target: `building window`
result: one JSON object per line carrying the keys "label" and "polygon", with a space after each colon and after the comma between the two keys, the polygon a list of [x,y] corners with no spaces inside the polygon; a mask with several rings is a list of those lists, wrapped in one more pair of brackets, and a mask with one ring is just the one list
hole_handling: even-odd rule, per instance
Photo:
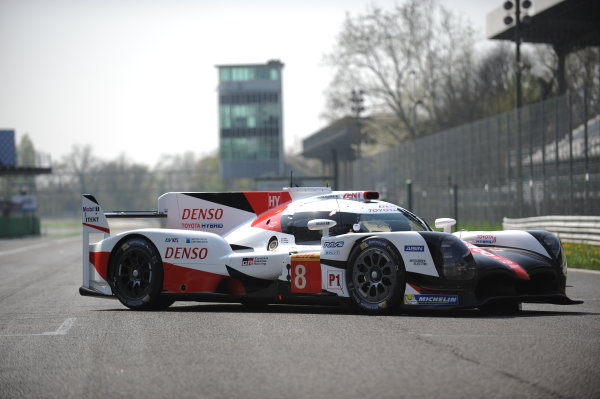
{"label": "building window", "polygon": [[238,81],[263,80],[279,80],[279,70],[276,68],[265,66],[258,66],[254,67],[219,67],[219,78],[221,82]]}
{"label": "building window", "polygon": [[277,128],[279,125],[279,108],[278,104],[262,104],[247,104],[221,105],[220,110],[220,125],[221,129],[238,128]]}

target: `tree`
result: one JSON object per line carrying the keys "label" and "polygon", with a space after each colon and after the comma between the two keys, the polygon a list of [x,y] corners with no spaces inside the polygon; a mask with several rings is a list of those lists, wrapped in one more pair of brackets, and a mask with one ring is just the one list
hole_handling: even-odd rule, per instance
{"label": "tree", "polygon": [[74,145],[71,150],[70,154],[64,156],[61,166],[66,172],[73,175],[77,179],[80,194],[89,192],[94,170],[98,165],[99,161],[93,154],[92,147],[89,145]]}
{"label": "tree", "polygon": [[18,162],[19,166],[36,166],[36,151],[33,142],[26,132],[21,138],[19,143],[17,147],[17,152]]}
{"label": "tree", "polygon": [[[474,95],[470,77],[474,68],[474,32],[456,16],[432,0],[411,0],[388,10],[373,6],[365,14],[354,17],[347,15],[335,49],[325,57],[325,62],[335,68],[335,76],[326,93],[328,109],[326,115],[331,119],[346,115],[350,109],[349,94],[353,88],[365,90],[373,117],[366,129],[377,134],[383,133],[396,142],[406,137],[415,138],[419,135],[419,119],[428,118],[433,129],[467,119],[478,99]],[[461,108],[449,110],[448,105]]]}

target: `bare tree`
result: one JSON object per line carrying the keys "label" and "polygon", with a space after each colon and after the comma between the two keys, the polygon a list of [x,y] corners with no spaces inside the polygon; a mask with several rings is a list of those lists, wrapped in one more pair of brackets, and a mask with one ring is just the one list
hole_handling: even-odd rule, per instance
{"label": "bare tree", "polygon": [[462,105],[462,112],[471,110],[470,104],[476,100],[471,93],[469,76],[474,67],[474,32],[462,23],[461,19],[432,0],[412,0],[388,10],[372,6],[365,14],[354,17],[347,15],[335,49],[325,57],[325,62],[335,68],[335,76],[326,93],[328,100],[327,117],[334,118],[347,114],[350,109],[348,98],[351,90],[357,88],[365,90],[373,117],[366,128],[376,135],[384,134],[396,141],[406,138],[415,138],[420,134],[418,119],[437,120],[433,125],[444,125],[453,122],[457,114],[456,110],[447,110],[447,104]]}
{"label": "bare tree", "polygon": [[62,167],[58,167],[62,169],[76,177],[78,184],[80,193],[86,193],[90,188],[92,173],[99,163],[98,159],[93,155],[93,151],[91,145],[74,145],[72,148],[71,153],[63,157]]}

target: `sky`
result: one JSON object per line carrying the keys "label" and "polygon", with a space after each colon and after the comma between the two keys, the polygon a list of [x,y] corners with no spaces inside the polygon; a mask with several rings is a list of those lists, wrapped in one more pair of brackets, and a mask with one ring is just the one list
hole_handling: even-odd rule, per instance
{"label": "sky", "polygon": [[[300,152],[303,139],[324,127],[326,123],[320,116],[325,106],[324,92],[333,75],[333,69],[323,64],[323,56],[332,50],[347,13],[354,15],[364,13],[370,3],[389,9],[403,0],[313,0],[291,1],[264,0],[0,0],[0,129],[15,129],[18,142],[23,134],[28,134],[38,151],[49,154],[54,161],[59,161],[77,145],[91,145],[95,156],[109,161],[123,154],[131,161],[152,166],[164,155],[173,155],[191,151],[199,155],[214,153],[218,148],[217,77],[216,65],[265,63],[272,59],[280,59],[285,65],[283,72],[284,136],[286,151]],[[484,42],[486,14],[502,4],[501,0],[440,0],[441,4],[459,14],[472,24],[478,38]]]}

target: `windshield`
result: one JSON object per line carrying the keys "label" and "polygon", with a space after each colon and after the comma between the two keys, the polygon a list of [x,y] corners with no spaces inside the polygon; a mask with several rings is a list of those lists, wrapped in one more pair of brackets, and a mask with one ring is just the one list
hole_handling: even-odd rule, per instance
{"label": "windshield", "polygon": [[431,230],[424,221],[413,214],[400,208],[395,208],[395,211],[388,211],[381,213],[360,213],[328,211],[306,212],[298,212],[288,215],[282,215],[281,220],[282,232],[294,235],[296,244],[317,244],[320,240],[322,235],[321,231],[308,229],[307,222],[313,219],[328,219],[333,220],[338,224],[330,229],[330,235],[335,236],[348,233],[357,232],[387,232],[410,231],[429,231]]}
{"label": "windshield", "polygon": [[338,232],[338,225],[332,229],[332,235],[342,234],[350,232],[387,232],[410,231],[428,231],[430,230],[424,221],[407,211],[398,208],[398,212],[374,213],[340,213],[339,217],[341,221]]}

